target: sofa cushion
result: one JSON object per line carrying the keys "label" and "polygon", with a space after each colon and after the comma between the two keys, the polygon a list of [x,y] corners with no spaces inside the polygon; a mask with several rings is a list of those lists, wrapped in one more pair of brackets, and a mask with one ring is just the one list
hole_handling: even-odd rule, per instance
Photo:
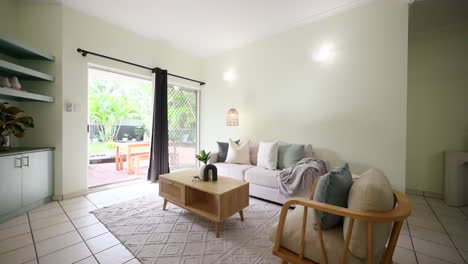
{"label": "sofa cushion", "polygon": [[278,189],[278,185],[277,176],[281,171],[282,170],[271,170],[259,167],[253,167],[245,172],[245,181],[254,184],[272,188]]}
{"label": "sofa cushion", "polygon": [[[348,193],[353,183],[352,180],[352,176],[348,165],[347,163],[341,166],[320,177],[315,190],[313,199],[320,202],[347,208]],[[332,214],[327,212],[319,211],[321,227],[324,230],[330,229],[342,223],[343,217],[338,215]]]}
{"label": "sofa cushion", "polygon": [[257,158],[259,146],[259,143],[257,142],[250,142],[250,154],[251,164],[256,166],[257,164]]}
{"label": "sofa cushion", "polygon": [[239,180],[245,181],[244,176],[246,171],[252,168],[254,168],[254,166],[245,164],[245,165],[238,164],[220,163],[214,163],[214,164],[217,168],[218,175],[221,176],[233,178]]}
{"label": "sofa cushion", "polygon": [[[392,210],[394,205],[393,192],[390,182],[383,173],[375,169],[370,169],[361,175],[359,179],[353,184],[350,190],[348,200],[348,208],[355,210],[366,211],[387,211]],[[356,220],[354,224],[350,242],[349,249],[356,257],[363,258],[367,257],[367,222]],[[374,225],[374,250],[375,254],[383,254],[387,240],[390,234],[392,225],[391,223],[379,223]],[[346,237],[347,229],[349,222],[349,218],[345,218],[343,236]]]}
{"label": "sofa cushion", "polygon": [[258,151],[257,166],[260,167],[267,169],[276,170],[277,166],[278,158],[278,142],[260,142]]}
{"label": "sofa cushion", "polygon": [[313,157],[315,156],[313,150],[312,145],[310,144],[305,144],[304,147],[304,157],[308,158],[309,157]]}
{"label": "sofa cushion", "polygon": [[[225,162],[227,155],[229,147],[229,143],[227,142],[216,142],[218,146],[218,149],[217,162]],[[234,142],[238,144],[239,144],[240,140],[238,140]]]}
{"label": "sofa cushion", "polygon": [[230,139],[229,140],[229,147],[227,157],[225,162],[227,163],[242,164],[251,164],[250,161],[250,154],[249,141],[239,143],[241,144],[239,145]]}
{"label": "sofa cushion", "polygon": [[278,169],[283,169],[288,168],[300,161],[300,160],[304,158],[304,145],[294,144],[280,144],[278,150],[278,161],[277,165]]}
{"label": "sofa cushion", "polygon": [[[286,220],[283,232],[283,236],[281,242],[281,246],[290,250],[298,254],[301,235],[302,222],[304,207],[302,206],[298,206],[293,211],[289,211]],[[321,249],[318,231],[314,229],[312,220],[314,216],[313,210],[309,208],[306,228],[304,257],[318,263],[323,263],[321,252]],[[339,226],[329,230],[323,231],[323,237],[326,253],[327,251],[328,263],[340,263],[344,245],[344,240],[342,236],[342,227]],[[348,254],[346,263],[350,264],[361,263],[359,259],[355,258],[352,254]],[[276,237],[277,225],[275,223],[270,234],[270,240],[275,243]]]}

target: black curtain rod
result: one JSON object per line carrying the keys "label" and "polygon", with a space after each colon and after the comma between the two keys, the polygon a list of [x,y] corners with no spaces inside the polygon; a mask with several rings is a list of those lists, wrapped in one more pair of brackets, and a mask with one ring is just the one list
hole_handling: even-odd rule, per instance
{"label": "black curtain rod", "polygon": [[[143,68],[151,71],[154,73],[156,68],[153,68],[141,65],[123,60],[115,58],[100,54],[85,50],[78,48],[77,51],[79,53],[84,57],[89,54],[107,59],[112,60],[131,65],[137,67]],[[205,82],[204,82],[189,78],[174,74],[168,73],[169,76],[171,76],[182,79],[198,83],[201,85],[205,85]]]}

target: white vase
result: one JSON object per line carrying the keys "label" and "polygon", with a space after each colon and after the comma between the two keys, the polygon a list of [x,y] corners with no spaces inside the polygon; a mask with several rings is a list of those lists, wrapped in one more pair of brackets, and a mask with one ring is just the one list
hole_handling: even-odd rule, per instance
{"label": "white vase", "polygon": [[15,76],[11,77],[10,80],[11,88],[20,89],[21,89],[21,85],[18,78]]}
{"label": "white vase", "polygon": [[11,85],[9,79],[6,77],[0,77],[1,81],[0,79],[0,87],[7,88],[11,88]]}

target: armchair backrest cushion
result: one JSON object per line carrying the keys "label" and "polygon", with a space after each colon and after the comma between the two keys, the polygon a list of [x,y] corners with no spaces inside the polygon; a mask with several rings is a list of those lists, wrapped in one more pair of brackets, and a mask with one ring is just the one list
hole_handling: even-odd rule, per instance
{"label": "armchair backrest cushion", "polygon": [[[353,183],[351,173],[347,163],[334,169],[328,173],[320,177],[316,186],[313,200],[320,202],[342,207],[347,207],[348,194]],[[343,223],[343,217],[338,215],[322,211],[318,211],[320,220],[321,227],[323,230],[327,230]],[[315,218],[313,220],[315,223]]]}
{"label": "armchair backrest cushion", "polygon": [[[394,202],[392,186],[386,176],[381,172],[375,169],[370,169],[361,175],[359,179],[353,184],[350,190],[348,198],[348,208],[355,210],[380,212],[392,210],[394,206]],[[355,256],[362,259],[367,259],[368,240],[367,233],[368,224],[367,222],[355,220],[353,227],[349,248],[350,252]],[[378,256],[384,253],[386,243],[389,237],[391,231],[392,223],[376,223],[374,226],[374,255]],[[349,222],[349,218],[345,217],[343,229],[343,237],[346,238]]]}

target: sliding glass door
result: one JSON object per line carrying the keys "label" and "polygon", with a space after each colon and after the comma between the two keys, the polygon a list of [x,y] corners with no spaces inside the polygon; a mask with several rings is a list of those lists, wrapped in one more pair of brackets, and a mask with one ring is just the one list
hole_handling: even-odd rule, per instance
{"label": "sliding glass door", "polygon": [[199,100],[198,91],[173,85],[169,85],[168,90],[168,116],[169,138],[169,163],[171,171],[192,168],[196,168],[197,166],[195,155],[198,149],[198,108]]}

